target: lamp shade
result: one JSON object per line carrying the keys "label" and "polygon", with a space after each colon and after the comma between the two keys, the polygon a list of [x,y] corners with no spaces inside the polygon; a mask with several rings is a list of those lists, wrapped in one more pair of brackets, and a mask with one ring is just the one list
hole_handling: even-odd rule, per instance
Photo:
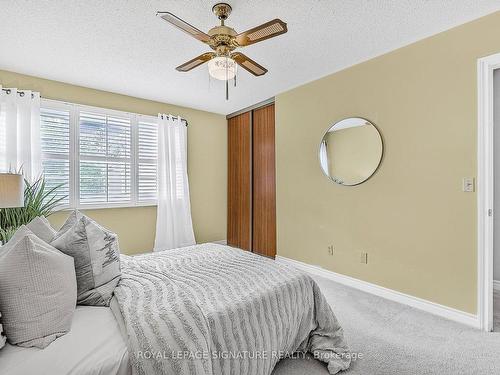
{"label": "lamp shade", "polygon": [[0,208],[24,207],[24,180],[23,175],[19,174],[0,173]]}
{"label": "lamp shade", "polygon": [[214,78],[219,80],[223,80],[223,81],[232,79],[236,76],[237,65],[235,61],[228,57],[220,56],[212,59],[208,62],[208,66],[209,74]]}

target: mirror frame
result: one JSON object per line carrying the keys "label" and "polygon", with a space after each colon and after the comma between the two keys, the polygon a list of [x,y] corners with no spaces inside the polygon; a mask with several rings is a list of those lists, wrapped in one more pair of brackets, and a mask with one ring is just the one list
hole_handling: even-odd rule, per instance
{"label": "mirror frame", "polygon": [[[385,155],[385,143],[382,134],[377,126],[371,121],[363,117],[357,116],[350,116],[336,121],[331,125],[324,131],[318,146],[317,156],[318,164],[322,173],[329,181],[334,183],[340,186],[351,187],[360,185],[364,183],[373,177],[379,169],[381,165]],[[345,120],[352,119],[355,118],[360,119],[370,123],[377,131],[380,138],[382,148],[379,162],[374,170],[371,175],[366,178],[362,181],[358,183],[354,184],[343,184],[339,183],[333,178],[326,173],[323,169],[320,158],[321,154],[321,145],[327,133],[336,125]]]}

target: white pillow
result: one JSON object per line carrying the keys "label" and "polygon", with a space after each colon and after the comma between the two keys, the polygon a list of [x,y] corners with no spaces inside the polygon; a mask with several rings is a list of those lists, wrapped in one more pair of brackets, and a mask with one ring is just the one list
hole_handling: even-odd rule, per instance
{"label": "white pillow", "polygon": [[70,215],[53,240],[51,245],[74,258],[78,291],[77,304],[99,306],[108,306],[121,276],[119,256],[120,254],[117,235],[104,228],[88,217],[75,210]]}
{"label": "white pillow", "polygon": [[63,335],[70,330],[72,318],[76,305],[76,278],[73,259],[54,248],[33,234],[26,226],[21,226],[9,242],[0,249],[0,310],[3,314],[2,323],[9,343],[20,346],[44,348],[58,337]]}
{"label": "white pillow", "polygon": [[28,229],[32,231],[36,236],[48,243],[52,241],[57,232],[55,229],[53,229],[48,220],[44,216],[40,216],[34,218],[31,222],[26,225]]}

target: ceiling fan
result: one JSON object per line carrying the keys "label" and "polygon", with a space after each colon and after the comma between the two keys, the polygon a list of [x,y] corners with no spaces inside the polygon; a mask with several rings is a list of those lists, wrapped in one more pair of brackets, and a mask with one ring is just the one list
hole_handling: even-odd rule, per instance
{"label": "ceiling fan", "polygon": [[190,60],[175,69],[181,72],[187,72],[207,62],[210,75],[216,79],[226,81],[226,100],[227,98],[228,86],[227,82],[231,79],[236,79],[236,69],[238,65],[252,74],[256,76],[261,76],[267,73],[267,69],[240,52],[234,52],[237,48],[251,45],[287,32],[287,24],[279,19],[275,19],[241,33],[237,33],[234,29],[225,25],[225,22],[231,13],[232,9],[230,5],[226,3],[218,3],[213,6],[212,10],[222,24],[211,29],[206,33],[203,32],[169,12],[159,12],[157,13],[161,18],[200,41],[208,45],[215,52],[210,52],[204,53]]}

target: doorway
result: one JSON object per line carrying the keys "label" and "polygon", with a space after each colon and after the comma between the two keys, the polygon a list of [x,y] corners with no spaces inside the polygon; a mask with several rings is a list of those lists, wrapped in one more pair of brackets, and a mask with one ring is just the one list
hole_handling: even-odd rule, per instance
{"label": "doorway", "polygon": [[[500,310],[494,308],[494,302],[500,301],[500,294],[495,292],[495,263],[494,250],[495,242],[500,246],[500,118],[499,111],[500,90],[499,86],[500,64],[500,53],[478,59],[478,118],[477,149],[478,154],[477,177],[477,222],[478,276],[477,327],[485,331],[492,331],[494,327],[494,312]],[[495,237],[495,224],[498,224],[497,234]],[[498,155],[494,150],[499,150]],[[498,193],[494,194],[497,187]],[[495,159],[499,160],[496,164]],[[500,277],[498,273],[496,277]]]}
{"label": "doorway", "polygon": [[497,213],[493,217],[493,331],[500,332],[500,215],[497,214],[500,213],[500,69],[496,69],[493,72],[493,136],[494,173],[493,171],[494,181],[494,203],[493,212]]}

